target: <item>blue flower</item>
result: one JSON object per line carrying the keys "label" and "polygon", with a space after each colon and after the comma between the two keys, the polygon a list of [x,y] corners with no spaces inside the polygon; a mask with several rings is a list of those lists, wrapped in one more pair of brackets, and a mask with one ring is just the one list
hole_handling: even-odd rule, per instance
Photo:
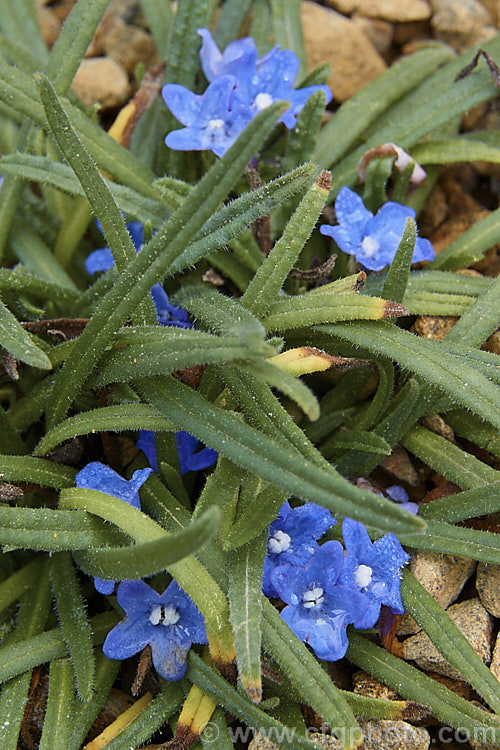
{"label": "blue flower", "polygon": [[203,617],[188,595],[173,580],[161,595],[141,580],[121,582],[118,588],[117,597],[118,603],[126,613],[125,619],[118,623],[108,634],[103,645],[103,652],[109,659],[126,659],[143,650],[147,644],[151,647],[153,663],[160,676],[169,681],[181,679],[187,670],[186,657],[192,643],[208,643]]}
{"label": "blue flower", "polygon": [[402,508],[403,508],[414,515],[417,515],[420,506],[416,503],[409,501],[408,493],[406,491],[402,486],[398,485],[394,485],[386,488],[386,494],[395,502],[400,503]]}
{"label": "blue flower", "polygon": [[[155,307],[159,324],[166,326],[169,325],[184,328],[191,328],[192,324],[188,320],[188,313],[183,309],[171,304],[166,293],[160,284],[155,284],[151,289],[151,293]],[[89,275],[108,270],[114,266],[114,259],[109,247],[105,247],[94,251],[88,256],[85,262],[85,267]],[[138,222],[130,222],[127,227],[137,253],[141,250],[143,243],[143,225]],[[96,222],[102,233],[102,227],[99,221]]]}
{"label": "blue flower", "polygon": [[281,506],[277,519],[270,525],[269,536],[267,546],[268,553],[265,559],[263,573],[263,591],[266,596],[278,596],[271,582],[271,574],[276,567],[286,564],[298,566],[303,566],[319,548],[317,541],[336,521],[328,510],[313,503],[307,503],[302,506],[292,509],[287,501]]}
{"label": "blue flower", "polygon": [[346,517],[343,522],[342,531],[346,553],[339,580],[343,585],[361,592],[368,597],[370,604],[365,613],[355,621],[355,627],[363,629],[372,627],[377,621],[382,604],[389,606],[394,614],[404,613],[400,592],[400,571],[410,557],[403,549],[396,536],[390,533],[372,542],[364,525]]}
{"label": "blue flower", "polygon": [[326,86],[311,86],[300,89],[293,89],[300,65],[299,58],[290,50],[282,50],[277,46],[259,60],[257,48],[253,39],[248,37],[233,42],[221,53],[217,47],[208,29],[199,29],[198,33],[202,36],[203,42],[200,57],[203,70],[208,80],[213,82],[218,76],[230,74],[237,78],[231,101],[231,109],[237,105],[250,108],[254,115],[261,111],[276,101],[288,101],[291,107],[279,118],[290,130],[295,126],[297,117],[310,95],[321,89],[325,94],[327,104],[333,98],[330,89]]}
{"label": "blue flower", "polygon": [[[323,225],[320,229],[321,233],[333,238],[341,250],[356,257],[356,260],[368,269],[379,271],[392,262],[404,231],[407,217],[415,218],[415,212],[412,208],[390,201],[383,205],[375,216],[366,208],[360,196],[347,187],[343,187],[339,192],[335,202],[335,210],[339,224],[335,226]],[[417,237],[412,262],[416,263],[425,260],[432,260],[435,256],[432,244],[426,239]]]}
{"label": "blue flower", "polygon": [[[211,466],[217,459],[217,451],[206,446],[200,449],[202,443],[189,433],[182,431],[175,432],[180,470],[182,475],[190,471],[197,471]],[[137,443],[137,447],[144,452],[153,470],[158,474],[158,468],[156,452],[155,435],[154,431],[144,430],[140,430]]]}
{"label": "blue flower", "polygon": [[165,137],[165,143],[169,148],[177,150],[211,150],[219,157],[225,153],[253,118],[253,111],[247,106],[230,106],[231,97],[236,81],[233,75],[225,75],[217,78],[210,84],[203,95],[196,95],[183,86],[176,84],[168,84],[163,87],[162,92],[163,99],[174,116],[186,127],[182,129],[172,131]]}
{"label": "blue flower", "polygon": [[311,646],[319,658],[329,661],[337,660],[344,656],[348,645],[346,630],[347,625],[356,621],[362,616],[368,605],[367,596],[352,588],[347,588],[337,583],[343,560],[343,547],[338,541],[330,541],[322,545],[304,567],[289,565],[283,565],[276,568],[271,575],[271,582],[281,599],[289,605],[280,614],[297,637]]}
{"label": "blue flower", "polygon": [[[130,480],[126,480],[105,464],[98,462],[90,462],[75,477],[76,487],[97,490],[124,501],[135,508],[140,509],[139,490],[153,470],[148,468],[135,471]],[[99,578],[94,578],[94,584],[98,592],[105,594],[110,594],[114,592],[115,581],[106,580]]]}

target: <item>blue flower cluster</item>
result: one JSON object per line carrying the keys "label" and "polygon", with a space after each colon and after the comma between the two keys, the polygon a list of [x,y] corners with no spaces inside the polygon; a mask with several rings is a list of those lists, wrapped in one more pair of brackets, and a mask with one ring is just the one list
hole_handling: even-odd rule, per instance
{"label": "blue flower cluster", "polygon": [[[407,218],[416,218],[414,209],[390,200],[382,206],[375,216],[365,206],[360,196],[345,185],[338,193],[335,203],[336,216],[339,224],[335,226],[322,225],[319,232],[333,238],[341,250],[356,257],[357,261],[370,270],[379,271],[392,262],[403,235]],[[426,239],[417,237],[412,263],[434,259],[435,253],[431,243]]]}
{"label": "blue flower cluster", "polygon": [[347,650],[348,643],[346,628],[350,624],[363,629],[373,627],[378,619],[382,605],[388,606],[393,613],[400,614],[404,611],[400,594],[400,570],[409,558],[394,534],[389,533],[372,543],[364,525],[349,518],[344,519],[342,529],[345,551],[339,541],[328,541],[320,546],[317,540],[336,522],[327,510],[312,503],[293,509],[286,502],[270,528],[263,578],[263,590],[266,595],[279,597],[288,605],[281,612],[282,617],[296,635],[311,646],[319,658],[330,661],[342,658]]}
{"label": "blue flower cluster", "polygon": [[164,141],[169,148],[177,150],[212,150],[218,157],[222,156],[256,115],[276,101],[287,101],[290,105],[280,119],[288,129],[294,128],[297,117],[308,98],[317,90],[324,91],[327,103],[333,98],[328,86],[311,86],[300,89],[293,89],[300,63],[298,57],[291,51],[274,47],[265,57],[259,58],[257,48],[252,38],[248,37],[230,43],[222,54],[215,43],[208,28],[197,31],[204,41],[200,53],[201,66],[210,85],[202,95],[197,95],[183,86],[176,84],[166,84],[162,90],[162,97],[172,114],[186,127],[170,132]]}

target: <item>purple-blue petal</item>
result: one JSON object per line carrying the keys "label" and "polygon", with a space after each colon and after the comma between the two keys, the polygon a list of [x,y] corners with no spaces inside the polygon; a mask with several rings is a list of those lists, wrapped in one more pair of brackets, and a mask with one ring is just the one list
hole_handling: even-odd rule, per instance
{"label": "purple-blue petal", "polygon": [[112,659],[125,659],[130,657],[143,650],[149,642],[149,638],[147,633],[144,629],[142,621],[131,618],[125,618],[116,625],[107,635],[103,645],[103,651],[106,657]]}
{"label": "purple-blue petal", "polygon": [[136,443],[137,448],[145,454],[152,469],[156,473],[158,473],[158,468],[156,451],[155,434],[153,431],[147,430],[139,430],[139,438]]}
{"label": "purple-blue petal", "polygon": [[427,260],[432,261],[435,257],[435,252],[433,247],[431,243],[428,239],[417,237],[415,247],[414,253],[412,257],[412,263],[421,262]]}
{"label": "purple-blue petal", "polygon": [[175,681],[181,679],[184,675],[187,669],[187,656],[191,643],[182,643],[159,636],[151,644],[153,665],[160,676],[167,681]]}
{"label": "purple-blue petal", "polygon": [[213,81],[217,76],[229,74],[237,76],[242,60],[250,58],[254,64],[257,59],[257,49],[254,40],[250,37],[246,37],[232,42],[225,48],[224,53],[221,53],[207,28],[198,29],[197,33],[201,36],[203,41],[200,56],[201,66],[206,77],[209,82]]}
{"label": "purple-blue petal", "polygon": [[184,431],[178,431],[176,434],[176,439],[181,475],[191,471],[197,471],[211,466],[217,459],[217,451],[211,448],[205,447],[198,451],[196,450],[201,444],[195,437]]}
{"label": "purple-blue petal", "polygon": [[84,263],[86,271],[89,275],[108,270],[114,266],[114,259],[111,251],[109,247],[98,249],[89,254]]}
{"label": "purple-blue petal", "polygon": [[140,505],[138,490],[147,479],[151,473],[151,469],[144,469],[134,472],[130,480],[126,480],[109,467],[99,462],[91,462],[84,467],[75,477],[75,483],[77,487],[97,490],[107,494],[118,498],[139,509]]}
{"label": "purple-blue petal", "polygon": [[95,589],[100,593],[104,595],[109,595],[113,594],[115,586],[115,580],[106,580],[98,577],[94,577],[94,583]]}
{"label": "purple-blue petal", "polygon": [[202,111],[203,101],[203,97],[195,94],[185,87],[179,84],[166,84],[162,89],[162,96],[167,106],[177,120],[186,126],[195,126]]}

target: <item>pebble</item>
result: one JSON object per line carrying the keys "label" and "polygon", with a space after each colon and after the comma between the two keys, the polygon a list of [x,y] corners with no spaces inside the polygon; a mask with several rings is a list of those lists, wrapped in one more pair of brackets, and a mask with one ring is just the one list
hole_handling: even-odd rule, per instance
{"label": "pebble", "polygon": [[[431,551],[416,551],[412,553],[410,564],[410,570],[416,578],[444,610],[456,600],[466,582],[474,572],[476,564],[474,560],[450,554],[444,554]],[[419,632],[420,628],[410,615],[406,614],[400,618],[397,631],[398,635],[407,635]]]}
{"label": "pebble", "polygon": [[458,51],[462,51],[470,46],[482,43],[491,38],[497,33],[493,25],[493,19],[484,5],[478,0],[431,0],[433,14],[431,24],[435,38],[445,42]]}
{"label": "pebble", "polygon": [[93,44],[94,48],[98,50],[99,54],[110,57],[122,66],[131,76],[139,62],[143,62],[146,68],[151,66],[156,58],[156,48],[152,37],[143,29],[130,22],[137,17],[133,15],[136,5],[129,3],[129,13],[126,12],[127,8],[111,5],[97,30]]}
{"label": "pebble", "polygon": [[[399,750],[403,748],[407,750],[428,750],[430,743],[430,737],[426,729],[414,726],[403,721],[378,720],[380,721],[360,721],[359,738],[354,735],[353,740],[363,737],[366,750]],[[342,750],[343,745],[335,738],[327,734],[311,732],[307,738],[325,750]],[[248,746],[248,750],[279,750],[280,746],[257,733]]]}
{"label": "pebble", "polygon": [[487,339],[482,348],[487,351],[497,354],[500,354],[500,330],[495,332]]}
{"label": "pebble", "polygon": [[387,66],[383,59],[374,46],[356,23],[333,10],[321,6],[314,2],[305,0],[301,4],[304,40],[309,70],[328,62],[332,70],[328,83],[337,102],[343,102],[351,97],[368,83],[383,73]]}
{"label": "pebble", "polygon": [[[492,618],[484,608],[479,599],[475,598],[451,606],[447,611],[451,618],[467,639],[483,662],[489,662],[491,651]],[[458,680],[464,679],[457,669],[451,666],[437,650],[426,633],[421,632],[416,635],[412,636],[405,640],[403,646],[405,659],[414,661],[421,668],[425,670],[439,673]]]}
{"label": "pebble", "polygon": [[96,102],[100,103],[103,109],[118,107],[128,100],[130,93],[129,81],[126,71],[116,61],[106,57],[89,58],[82,61],[73,81],[73,89],[87,108]]}
{"label": "pebble", "polygon": [[45,0],[36,0],[35,6],[38,20],[42,36],[45,42],[50,49],[58,37],[61,27],[61,22],[51,8],[45,7]]}
{"label": "pebble", "polygon": [[386,55],[390,50],[393,38],[394,28],[392,24],[384,20],[367,18],[356,13],[352,18],[352,22],[357,25],[381,55]]}
{"label": "pebble", "polygon": [[397,23],[404,22],[425,20],[429,18],[431,14],[431,10],[429,4],[426,0],[394,0],[327,0],[327,4],[338,11],[349,15],[356,12],[366,17],[375,18]]}
{"label": "pebble", "polygon": [[420,482],[419,476],[406,450],[402,446],[396,445],[389,456],[385,456],[381,462],[381,466],[395,478],[402,482],[406,483],[412,487],[417,486]]}
{"label": "pebble", "polygon": [[490,666],[491,671],[500,682],[500,632],[497,636],[496,643],[493,651],[492,658]]}
{"label": "pebble", "polygon": [[495,617],[500,618],[500,565],[479,562],[477,568],[476,587],[482,604],[489,613]]}
{"label": "pebble", "polygon": [[415,321],[410,330],[414,333],[422,337],[437,340],[443,340],[447,334],[459,319],[457,317],[449,316],[420,316]]}

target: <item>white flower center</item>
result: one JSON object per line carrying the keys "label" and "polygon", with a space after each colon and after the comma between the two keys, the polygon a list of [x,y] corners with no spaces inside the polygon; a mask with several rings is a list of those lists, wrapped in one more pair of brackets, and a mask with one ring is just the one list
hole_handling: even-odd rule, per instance
{"label": "white flower center", "polygon": [[302,597],[304,607],[308,609],[319,606],[323,602],[324,598],[324,591],[322,587],[315,586],[315,587],[305,592]]}
{"label": "white flower center", "polygon": [[284,552],[288,551],[291,545],[291,537],[285,532],[281,530],[277,530],[272,537],[269,538],[268,543],[268,551],[273,554],[280,554]]}
{"label": "white flower center", "polygon": [[272,104],[273,100],[272,96],[267,93],[259,93],[255,98],[254,103],[255,107],[260,111],[261,111],[268,107]]}
{"label": "white flower center", "polygon": [[161,624],[165,626],[176,624],[179,620],[180,616],[176,608],[172,606],[165,607],[164,605],[159,605],[151,611],[149,619],[152,624],[155,625]]}
{"label": "white flower center", "polygon": [[370,236],[366,236],[362,241],[361,246],[363,252],[366,257],[371,258],[378,251],[380,247],[380,243],[374,238]]}
{"label": "white flower center", "polygon": [[210,131],[215,132],[222,130],[224,127],[224,120],[219,118],[220,119],[214,119],[209,121],[209,123],[208,127]]}
{"label": "white flower center", "polygon": [[367,587],[371,582],[373,573],[372,568],[363,564],[360,564],[354,573],[354,579],[355,583],[358,587],[363,588]]}

